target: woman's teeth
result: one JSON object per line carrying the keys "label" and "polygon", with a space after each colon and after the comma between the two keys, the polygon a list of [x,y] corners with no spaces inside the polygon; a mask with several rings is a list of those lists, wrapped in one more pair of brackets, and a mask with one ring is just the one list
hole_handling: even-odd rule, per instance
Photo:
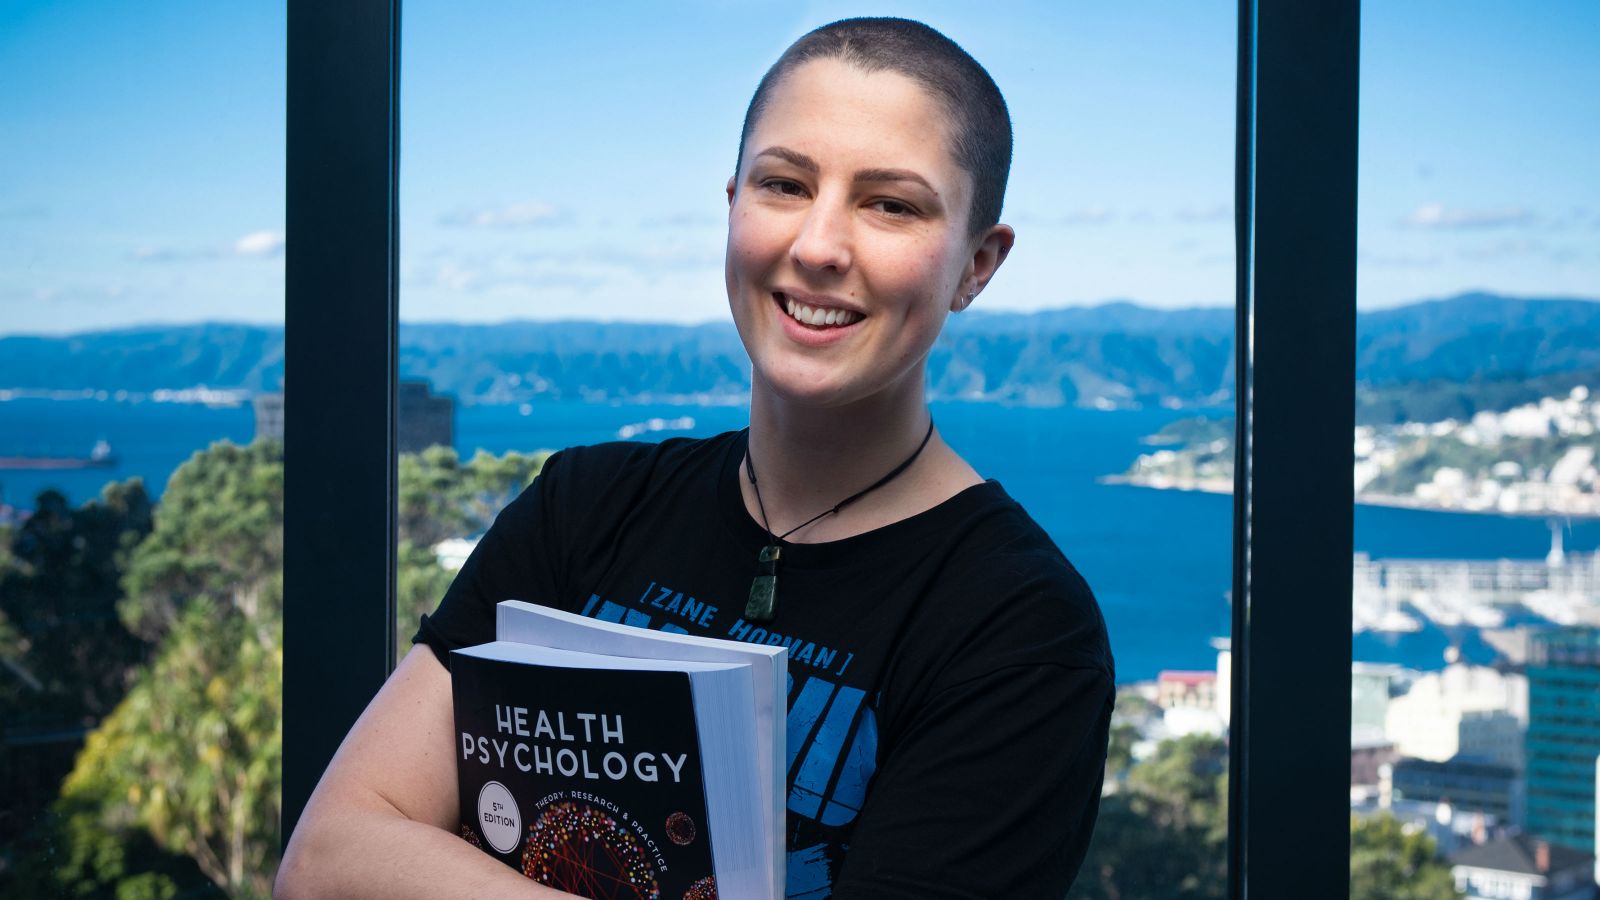
{"label": "woman's teeth", "polygon": [[799,322],[815,327],[838,326],[850,325],[862,318],[861,314],[851,311],[839,309],[827,309],[812,307],[786,297],[785,302],[787,313]]}

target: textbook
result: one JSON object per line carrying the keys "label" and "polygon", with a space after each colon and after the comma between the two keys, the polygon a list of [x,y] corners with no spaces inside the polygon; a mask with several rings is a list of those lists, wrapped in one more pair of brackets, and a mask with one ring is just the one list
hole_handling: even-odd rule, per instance
{"label": "textbook", "polygon": [[451,654],[463,837],[524,874],[559,890],[590,898],[709,898],[782,897],[783,881],[781,783],[771,784],[782,749],[782,717],[762,719],[759,708],[782,709],[778,687],[786,681],[783,650],[602,623],[525,603],[501,604],[495,642]]}

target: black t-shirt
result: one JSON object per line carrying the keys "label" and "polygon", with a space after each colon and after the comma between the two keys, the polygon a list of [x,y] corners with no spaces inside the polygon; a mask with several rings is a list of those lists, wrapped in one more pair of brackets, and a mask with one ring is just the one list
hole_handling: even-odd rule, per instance
{"label": "black t-shirt", "polygon": [[774,621],[757,625],[741,617],[766,533],[744,508],[738,482],[746,435],[738,431],[703,440],[610,444],[570,449],[552,456],[535,482],[501,512],[413,640],[428,644],[447,666],[449,650],[494,640],[494,603],[517,598],[624,624],[788,647],[787,892],[790,898],[916,897],[1061,898],[1083,860],[1099,800],[1113,699],[1113,663],[1101,615],[1089,588],[1048,537],[996,481],[976,485],[924,513],[841,541],[783,546]]}

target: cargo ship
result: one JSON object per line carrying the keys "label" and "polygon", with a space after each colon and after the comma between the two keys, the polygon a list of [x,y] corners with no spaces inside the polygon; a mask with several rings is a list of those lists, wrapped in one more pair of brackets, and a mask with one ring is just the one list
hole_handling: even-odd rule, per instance
{"label": "cargo ship", "polygon": [[117,465],[118,459],[107,441],[101,439],[94,446],[88,456],[73,457],[69,456],[0,456],[0,470],[68,470],[98,468],[107,468]]}

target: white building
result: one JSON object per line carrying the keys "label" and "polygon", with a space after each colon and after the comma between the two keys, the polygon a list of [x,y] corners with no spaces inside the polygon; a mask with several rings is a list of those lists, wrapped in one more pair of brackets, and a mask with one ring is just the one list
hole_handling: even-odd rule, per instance
{"label": "white building", "polygon": [[1386,718],[1385,734],[1395,743],[1399,755],[1443,762],[1461,754],[1482,757],[1519,769],[1523,768],[1523,740],[1528,718],[1527,681],[1526,676],[1501,673],[1489,667],[1456,664],[1417,679],[1408,693],[1390,700]]}

